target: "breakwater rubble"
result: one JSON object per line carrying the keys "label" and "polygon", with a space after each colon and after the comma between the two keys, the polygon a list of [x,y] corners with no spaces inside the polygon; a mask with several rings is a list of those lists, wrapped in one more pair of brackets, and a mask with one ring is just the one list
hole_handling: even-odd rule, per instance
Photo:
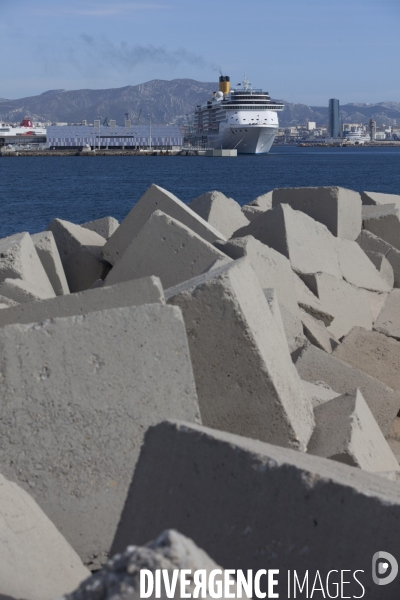
{"label": "breakwater rubble", "polygon": [[[360,597],[361,586],[370,599],[382,597],[369,572],[373,553],[382,550],[396,555],[400,542],[400,195],[353,191],[338,187],[274,189],[242,206],[218,191],[207,192],[187,205],[165,189],[152,184],[121,223],[107,215],[82,226],[55,218],[45,231],[31,235],[22,231],[0,240],[0,598],[35,600],[126,600],[139,598],[139,569],[205,569],[278,569],[282,573],[316,569],[324,579],[332,569],[364,572],[345,588]],[[279,583],[280,597],[285,597],[286,574]],[[390,587],[394,595],[400,590],[397,580]]]}

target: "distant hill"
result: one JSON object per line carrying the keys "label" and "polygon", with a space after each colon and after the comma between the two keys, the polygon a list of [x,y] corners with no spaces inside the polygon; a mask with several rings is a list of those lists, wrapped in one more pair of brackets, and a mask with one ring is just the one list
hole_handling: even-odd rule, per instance
{"label": "distant hill", "polygon": [[[217,82],[201,82],[190,79],[176,79],[171,81],[161,80],[153,80],[139,85],[100,90],[87,89],[70,91],[62,90],[50,90],[39,95],[15,100],[0,99],[0,119],[8,121],[19,121],[28,114],[34,120],[57,122],[79,122],[83,119],[93,122],[99,115],[103,118],[115,119],[122,126],[127,112],[135,123],[141,110],[141,122],[148,121],[148,113],[152,114],[153,123],[184,123],[187,114],[192,115],[195,106],[207,100],[218,87]],[[349,123],[367,122],[370,118],[374,118],[378,125],[387,124],[400,124],[400,102],[387,101],[374,104],[353,103],[341,106],[340,116],[343,121]],[[303,123],[308,119],[322,125],[327,124],[328,112],[327,106],[321,107],[290,103],[283,100],[286,109],[279,115],[281,127]]]}

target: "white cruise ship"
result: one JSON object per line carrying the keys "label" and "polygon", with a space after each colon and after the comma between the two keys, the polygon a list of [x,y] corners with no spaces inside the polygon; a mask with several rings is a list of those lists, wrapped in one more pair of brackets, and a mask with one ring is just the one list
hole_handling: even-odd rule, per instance
{"label": "white cruise ship", "polygon": [[236,89],[230,89],[230,78],[222,75],[219,80],[219,89],[207,103],[196,107],[194,117],[194,135],[210,148],[219,149],[237,149],[237,153],[248,154],[260,154],[269,152],[277,133],[279,125],[277,112],[283,110],[284,105],[271,101],[269,94],[259,89],[253,89],[246,77]]}
{"label": "white cruise ship", "polygon": [[344,130],[342,136],[349,142],[355,144],[363,144],[371,141],[371,136],[367,133],[363,131],[361,127],[354,127],[350,130]]}

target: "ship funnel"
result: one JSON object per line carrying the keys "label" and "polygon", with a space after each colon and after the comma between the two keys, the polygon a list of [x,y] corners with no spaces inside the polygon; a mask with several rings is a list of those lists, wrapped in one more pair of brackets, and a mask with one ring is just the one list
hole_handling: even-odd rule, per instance
{"label": "ship funnel", "polygon": [[219,90],[225,95],[229,94],[230,88],[230,77],[221,75],[219,79]]}

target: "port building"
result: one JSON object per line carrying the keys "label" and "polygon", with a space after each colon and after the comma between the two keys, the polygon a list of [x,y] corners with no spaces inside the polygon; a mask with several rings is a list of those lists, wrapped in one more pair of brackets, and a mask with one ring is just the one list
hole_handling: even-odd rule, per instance
{"label": "port building", "polygon": [[149,148],[169,150],[182,147],[184,138],[178,126],[170,125],[152,125],[150,130],[149,125],[116,126],[113,121],[112,126],[75,125],[71,126],[47,126],[47,145],[51,148],[81,148],[88,146],[95,148],[114,148],[118,149],[129,148]]}

